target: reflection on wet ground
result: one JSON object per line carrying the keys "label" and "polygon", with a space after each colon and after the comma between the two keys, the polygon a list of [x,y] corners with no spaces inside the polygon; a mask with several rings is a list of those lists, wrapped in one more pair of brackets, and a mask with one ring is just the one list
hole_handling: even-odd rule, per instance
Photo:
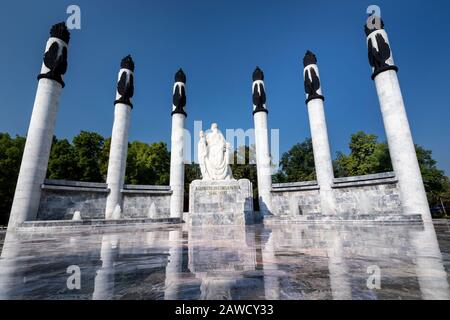
{"label": "reflection on wet ground", "polygon": [[0,231],[0,254],[2,251],[3,246],[5,235],[6,235],[6,231]]}
{"label": "reflection on wet ground", "polygon": [[[0,261],[0,299],[7,299],[376,299],[449,299],[450,231],[447,223],[440,223],[435,226],[375,226],[369,227],[348,225],[330,226],[295,225],[214,227],[189,229],[186,225],[162,226],[158,229],[133,231],[128,230],[99,233],[14,234],[8,233]],[[74,284],[74,275],[66,272],[70,266],[80,267],[80,288],[69,289],[67,283]],[[380,274],[380,289],[376,288],[378,270]]]}

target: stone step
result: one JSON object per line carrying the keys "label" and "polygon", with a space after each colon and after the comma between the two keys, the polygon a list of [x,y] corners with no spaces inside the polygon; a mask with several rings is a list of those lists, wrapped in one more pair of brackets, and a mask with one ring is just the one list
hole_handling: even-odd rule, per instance
{"label": "stone step", "polygon": [[16,231],[23,232],[36,232],[59,231],[67,231],[83,229],[91,230],[92,229],[111,228],[134,227],[143,226],[141,227],[158,225],[177,224],[182,223],[182,219],[178,218],[148,219],[150,218],[137,218],[131,219],[108,220],[102,219],[80,220],[75,221],[73,220],[60,220],[38,221],[30,221],[20,224]]}
{"label": "stone step", "polygon": [[292,224],[290,223],[307,224],[309,223],[314,224],[349,223],[372,224],[423,224],[422,217],[420,214],[407,215],[391,214],[363,214],[359,215],[351,214],[341,214],[339,215],[316,215],[294,216],[283,215],[281,216],[266,216],[264,219],[264,224],[268,225],[281,224]]}

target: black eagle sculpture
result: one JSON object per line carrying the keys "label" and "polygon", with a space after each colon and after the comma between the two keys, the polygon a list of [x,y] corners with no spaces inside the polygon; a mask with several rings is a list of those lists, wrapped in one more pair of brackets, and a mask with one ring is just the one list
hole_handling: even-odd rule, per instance
{"label": "black eagle sculpture", "polygon": [[372,39],[369,39],[368,44],[368,56],[370,65],[375,69],[373,73],[378,73],[378,72],[391,66],[385,62],[391,57],[391,50],[389,45],[381,34],[376,34],[375,39],[378,47],[378,51],[373,45]]}
{"label": "black eagle sculpture", "polygon": [[[304,82],[305,87],[305,91],[308,96],[308,99],[311,99],[316,98],[320,96],[317,92],[320,88],[320,80],[316,73],[314,68],[309,68],[311,69],[305,71],[305,84]],[[310,77],[309,75],[310,72]]]}
{"label": "black eagle sculpture", "polygon": [[[378,33],[375,35],[375,39],[369,38],[368,41],[368,57],[370,65],[374,69],[372,79],[375,79],[376,76],[381,73],[388,70],[393,70],[398,71],[398,67],[394,65],[390,65],[386,62],[391,58],[392,53],[389,45],[382,34]],[[380,17],[380,24],[378,27],[374,25],[369,28],[366,23],[365,30],[366,36],[370,36],[373,32],[384,29],[384,22]],[[375,48],[373,43],[374,39],[376,42],[378,50]]]}
{"label": "black eagle sculpture", "polygon": [[[54,80],[60,83],[64,87],[65,85],[62,76],[67,72],[68,62],[67,60],[68,56],[68,52],[67,47],[62,45],[56,41],[50,45],[49,49],[45,52],[43,61],[45,66],[49,71],[44,74],[39,75],[38,79],[46,78]],[[60,23],[53,26],[50,32],[51,37],[63,40],[67,45],[70,39],[70,34],[65,24],[66,23]]]}
{"label": "black eagle sculpture", "polygon": [[303,64],[305,68],[304,79],[304,85],[305,93],[307,94],[307,98],[306,103],[314,99],[318,98],[324,100],[324,97],[318,93],[319,88],[320,90],[321,85],[320,80],[314,68],[313,67],[306,69],[308,66],[317,64],[317,59],[314,53],[309,50],[308,49],[303,60]]}
{"label": "black eagle sculpture", "polygon": [[[266,95],[265,91],[264,86],[262,83],[258,83],[254,85],[253,92],[253,103],[255,106],[254,114],[261,111],[267,112],[267,110],[264,106],[266,103]],[[258,67],[256,67],[252,77],[254,82],[257,81],[264,81],[264,74],[262,70]]]}
{"label": "black eagle sculpture", "polygon": [[[185,91],[185,87],[184,85],[176,84],[173,95],[173,106],[175,107],[172,113],[172,115],[178,113],[183,114],[186,116],[185,108],[187,100]],[[181,83],[186,84],[186,76],[181,68],[180,68],[175,75],[175,83]]]}
{"label": "black eagle sculpture", "polygon": [[49,49],[44,56],[44,64],[49,70],[45,75],[46,78],[52,79],[60,83],[63,83],[62,75],[66,73],[68,65],[67,58],[67,49],[65,46],[61,48],[57,42],[53,42]]}
{"label": "black eagle sculpture", "polygon": [[305,82],[304,80],[305,93],[307,94],[307,98],[306,103],[314,99],[320,99],[324,100],[323,96],[317,93],[321,86],[320,80],[314,68],[309,68],[311,69],[305,71]]}
{"label": "black eagle sculpture", "polygon": [[317,64],[317,59],[315,54],[309,50],[308,49],[305,55],[303,60],[303,64],[305,68],[310,65],[315,64]]}
{"label": "black eagle sculpture", "polygon": [[[121,75],[119,81],[117,85],[117,91],[120,96],[118,100],[114,103],[121,103],[126,104],[132,107],[131,99],[134,94],[134,78],[133,73],[129,73],[125,71]],[[127,69],[134,73],[134,63],[130,55],[121,60],[121,69]]]}

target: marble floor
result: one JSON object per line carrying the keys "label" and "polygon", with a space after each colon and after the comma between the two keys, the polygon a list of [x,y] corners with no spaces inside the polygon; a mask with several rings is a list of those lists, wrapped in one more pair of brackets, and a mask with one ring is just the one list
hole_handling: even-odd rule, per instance
{"label": "marble floor", "polygon": [[439,222],[434,225],[416,226],[356,226],[350,225],[328,226],[294,225],[214,227],[189,229],[187,225],[166,225],[156,229],[146,230],[83,233],[30,234],[0,233],[0,251],[3,244],[0,262],[0,299],[267,299],[450,299],[449,285],[450,265],[450,230],[447,222]]}

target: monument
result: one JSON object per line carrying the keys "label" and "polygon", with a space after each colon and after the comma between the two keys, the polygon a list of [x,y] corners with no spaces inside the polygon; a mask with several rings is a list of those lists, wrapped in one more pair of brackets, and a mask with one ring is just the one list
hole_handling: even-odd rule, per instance
{"label": "monument", "polygon": [[248,179],[236,180],[233,177],[230,165],[230,144],[226,141],[217,124],[213,123],[209,133],[200,132],[200,137],[198,145],[198,160],[200,167],[202,176],[202,180],[193,181],[190,186],[190,198],[189,223],[194,226],[209,225],[243,225],[247,222],[251,221],[253,210],[253,199],[252,184]]}
{"label": "monument", "polygon": [[[309,223],[316,221],[357,221],[411,223],[432,223],[430,211],[397,74],[398,69],[394,62],[391,46],[381,18],[379,26],[365,25],[365,36],[372,76],[378,96],[394,172],[343,178],[334,178],[327,126],[322,85],[316,55],[308,51],[304,57],[302,70],[315,164],[316,180],[284,183],[272,183],[272,165],[269,138],[267,91],[264,72],[257,66],[252,75],[252,110],[254,126],[259,210],[258,217],[264,217],[264,223],[292,222]],[[9,222],[9,229],[15,229],[41,221],[63,222],[69,218],[75,226],[79,217],[87,225],[102,221],[106,224],[127,223],[127,218],[140,219],[162,218],[178,223],[185,212],[185,160],[189,154],[189,141],[186,132],[186,76],[181,68],[176,72],[172,89],[170,186],[145,186],[124,184],[129,130],[134,92],[134,63],[130,56],[124,57],[120,66],[114,111],[114,120],[106,183],[54,180],[45,179],[58,108],[68,64],[68,45],[71,35],[63,22],[51,28],[39,77],[37,91]],[[188,219],[195,225],[222,224],[241,224],[253,217],[253,187],[249,180],[235,180],[230,165],[231,148],[217,126],[213,124],[210,131],[199,133],[198,158],[203,180],[194,181],[190,186]]]}
{"label": "monument", "polygon": [[[190,183],[188,223],[191,227],[185,229],[181,222],[184,202],[186,141],[186,74],[179,68],[172,91],[170,186],[127,185],[124,181],[128,148],[128,134],[133,106],[135,64],[129,55],[120,64],[114,111],[114,118],[106,183],[45,179],[61,94],[64,87],[70,33],[64,23],[53,25],[46,47],[8,228],[0,258],[0,299],[31,298],[86,298],[90,299],[143,298],[183,299],[190,297],[205,299],[305,299],[400,298],[449,299],[448,278],[432,221],[405,107],[389,40],[381,20],[380,27],[371,29],[366,24],[365,32],[372,77],[377,91],[394,172],[343,178],[334,178],[321,80],[316,56],[308,50],[303,60],[303,77],[317,180],[273,184],[268,129],[268,111],[263,71],[257,67],[253,74],[252,94],[258,191],[259,213],[253,211],[253,184],[247,179],[237,180],[233,175],[231,161],[233,150],[215,122],[207,132],[201,131],[198,143],[198,161],[203,179]],[[67,283],[66,265],[83,269],[83,291],[63,290]],[[368,265],[383,268],[383,289],[367,291]],[[248,229],[245,224],[257,222],[255,216],[264,218],[264,224]],[[160,276],[165,267],[165,282]],[[95,255],[101,259],[94,263]]]}

